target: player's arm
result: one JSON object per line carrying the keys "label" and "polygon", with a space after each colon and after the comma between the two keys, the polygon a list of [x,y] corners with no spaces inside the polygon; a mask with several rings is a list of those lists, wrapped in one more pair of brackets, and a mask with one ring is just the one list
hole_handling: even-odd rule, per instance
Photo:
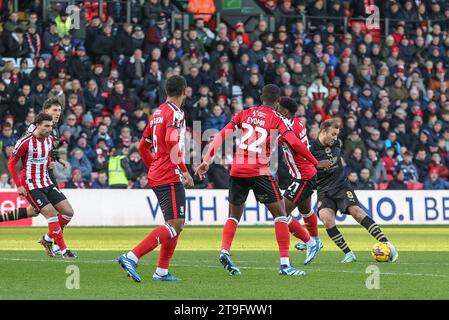
{"label": "player's arm", "polygon": [[199,176],[202,180],[209,168],[209,164],[211,163],[214,156],[217,150],[221,147],[222,143],[226,140],[227,137],[234,133],[234,132],[238,126],[239,128],[242,121],[242,112],[238,112],[232,119],[214,138],[210,144],[209,143],[208,149],[203,159],[203,161],[194,173]]}
{"label": "player's arm", "polygon": [[212,142],[209,144],[208,149],[203,159],[203,161],[208,163],[209,164],[210,164],[216,152],[221,146],[228,136],[229,137],[235,130],[235,126],[236,126],[234,122],[229,122],[214,138]]}
{"label": "player's arm", "polygon": [[153,161],[153,158],[151,150],[151,145],[152,147],[151,140],[148,138],[142,137],[139,144],[138,149],[139,154],[147,167],[149,169]]}
{"label": "player's arm", "polygon": [[236,122],[231,121],[217,134],[209,145],[205,155],[202,163],[198,167],[195,172],[196,176],[197,174],[202,180],[209,168],[209,166],[213,159],[216,152],[221,146],[228,136],[230,136],[235,131],[236,127]]}
{"label": "player's arm", "polygon": [[183,153],[179,143],[180,139],[180,134],[179,127],[175,125],[170,125],[172,126],[167,127],[166,137],[165,142],[168,147],[170,151],[170,157],[173,163],[177,163],[178,166],[181,171],[186,186],[190,187],[194,186],[193,180],[185,164],[183,157]]}
{"label": "player's arm", "polygon": [[326,168],[330,168],[332,164],[329,160],[324,160],[318,161],[313,155],[304,143],[291,131],[287,131],[283,136],[286,141],[297,154],[305,158],[309,161],[316,167],[320,169]]}
{"label": "player's arm", "polygon": [[294,131],[288,131],[284,133],[283,137],[285,140],[297,154],[305,158],[310,162],[316,166],[318,163],[317,159],[314,157],[305,144],[301,142],[299,138],[292,132]]}

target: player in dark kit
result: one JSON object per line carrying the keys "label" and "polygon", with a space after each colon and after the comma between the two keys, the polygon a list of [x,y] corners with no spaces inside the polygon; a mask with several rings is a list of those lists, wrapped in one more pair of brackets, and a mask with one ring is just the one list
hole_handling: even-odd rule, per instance
{"label": "player in dark kit", "polygon": [[[294,246],[299,250],[307,250],[307,255],[304,264],[308,266],[322,247],[322,243],[318,236],[317,216],[311,206],[311,196],[316,188],[314,180],[317,170],[313,164],[305,158],[295,152],[285,140],[283,137],[279,137],[279,144],[282,146],[285,160],[289,168],[289,172],[292,178],[292,182],[284,194],[284,201],[286,212],[288,217],[289,231],[296,237],[304,242]],[[278,112],[290,121],[293,131],[298,138],[308,147],[309,145],[306,128],[299,117],[295,116],[298,109],[297,103],[292,99],[288,97],[282,97],[279,103]],[[307,230],[305,230],[297,220],[290,215],[297,208],[304,219]]]}
{"label": "player in dark kit", "polygon": [[159,245],[161,245],[157,267],[152,280],[159,281],[179,281],[181,280],[171,275],[168,270],[170,261],[176,248],[178,237],[183,229],[185,218],[185,190],[182,181],[188,186],[193,186],[193,180],[184,163],[184,143],[186,128],[184,112],[182,108],[185,98],[186,80],[181,76],[174,76],[169,78],[166,83],[165,89],[168,97],[166,102],[159,107],[151,116],[139,145],[139,152],[143,160],[149,169],[148,176],[149,182],[159,201],[166,223],[153,230],[143,241],[130,251],[120,256],[118,261],[121,266],[134,281],[140,282],[141,278],[137,271],[137,265],[140,258],[152,251]]}
{"label": "player in dark kit", "polygon": [[[49,177],[48,170],[51,165],[51,151],[53,147],[53,137],[51,136],[52,126],[52,116],[42,113],[36,117],[36,126],[33,132],[25,135],[17,142],[13,154],[9,160],[8,164],[8,168],[13,179],[17,187],[18,194],[23,196],[48,220],[49,233],[42,237],[40,242],[46,250],[49,256],[53,256],[52,245],[54,240],[59,247],[63,258],[68,259],[77,259],[76,255],[68,249],[64,241],[62,230],[63,226],[59,214],[67,207],[68,203],[65,197],[53,183]],[[19,178],[16,165],[20,160],[22,163],[22,172],[20,180]]]}
{"label": "player in dark kit", "polygon": [[[56,98],[50,98],[43,103],[43,113],[50,115],[52,117],[53,127],[50,135],[51,135],[53,143],[51,153],[51,163],[48,171],[50,179],[54,185],[57,185],[53,172],[55,166],[55,162],[60,162],[65,168],[68,164],[66,161],[59,158],[58,149],[61,145],[58,125],[62,111],[62,107]],[[0,222],[7,221],[14,221],[37,216],[40,212],[38,208],[31,204],[26,208],[18,208],[12,211],[0,215]],[[63,230],[69,224],[73,217],[74,211],[71,205],[64,195],[64,202],[60,203],[58,207],[60,210],[58,216],[59,221]],[[48,242],[51,240],[48,236],[45,241],[45,236],[39,240],[39,243],[43,245],[49,255],[53,256],[61,253],[59,248],[56,244],[54,247]],[[36,128],[36,124],[31,124],[28,128],[25,134],[26,135],[33,133]]]}
{"label": "player in dark kit", "polygon": [[242,111],[236,115],[215,137],[209,146],[202,164],[197,169],[196,174],[202,176],[208,171],[209,165],[213,160],[215,154],[227,136],[231,135],[236,129],[240,129],[242,137],[236,151],[231,169],[229,196],[229,217],[226,222],[223,230],[222,247],[219,261],[230,275],[240,275],[240,271],[230,258],[229,251],[250,190],[252,189],[258,201],[266,206],[274,218],[276,239],[278,243],[280,258],[280,267],[279,274],[287,276],[300,276],[306,274],[302,271],[297,269],[290,265],[289,252],[290,235],[284,205],[277,182],[273,179],[270,173],[270,159],[273,141],[276,144],[277,134],[283,138],[295,152],[301,155],[317,166],[327,167],[331,164],[327,160],[320,163],[314,158],[307,148],[292,131],[288,120],[275,111],[280,99],[280,88],[270,83],[262,88],[261,106]]}
{"label": "player in dark kit", "polygon": [[352,215],[357,222],[367,229],[370,234],[377,240],[385,243],[391,248],[393,255],[392,262],[396,261],[398,257],[398,252],[394,246],[383,233],[380,228],[361,208],[353,189],[350,187],[348,179],[344,174],[344,170],[341,158],[341,141],[338,139],[340,122],[336,119],[330,119],[325,121],[321,124],[318,138],[311,143],[310,151],[317,159],[322,160],[328,159],[333,163],[330,169],[318,169],[317,178],[318,201],[317,203],[319,216],[323,223],[329,236],[341,250],[345,253],[345,258],[340,262],[345,263],[356,261],[355,255],[351,250],[340,232],[337,228],[335,222],[335,216],[338,209],[342,213]]}

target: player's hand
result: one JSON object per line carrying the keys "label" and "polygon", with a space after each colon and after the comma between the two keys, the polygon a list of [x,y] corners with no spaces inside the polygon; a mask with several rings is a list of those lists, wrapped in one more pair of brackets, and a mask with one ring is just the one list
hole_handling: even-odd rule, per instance
{"label": "player's hand", "polygon": [[53,160],[52,162],[50,162],[48,166],[51,170],[55,170],[56,168],[56,164]]}
{"label": "player's hand", "polygon": [[22,186],[21,186],[17,188],[17,193],[20,195],[26,197],[24,196],[28,196],[27,195],[26,189]]}
{"label": "player's hand", "polygon": [[195,174],[199,176],[201,180],[203,180],[209,168],[209,164],[208,163],[203,161],[197,168],[195,171]]}
{"label": "player's hand", "polygon": [[193,179],[188,171],[186,171],[186,172],[182,174],[184,179],[185,185],[188,187],[193,187],[194,185]]}
{"label": "player's hand", "polygon": [[323,160],[319,161],[316,167],[318,168],[316,169],[327,169],[331,167],[332,166],[332,162],[329,160]]}

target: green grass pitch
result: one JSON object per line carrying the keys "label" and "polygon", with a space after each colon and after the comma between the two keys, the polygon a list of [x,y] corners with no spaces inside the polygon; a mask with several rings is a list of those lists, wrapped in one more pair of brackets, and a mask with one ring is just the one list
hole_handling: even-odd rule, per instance
{"label": "green grass pitch", "polygon": [[[328,239],[324,229],[320,228],[320,234],[324,242],[324,248],[311,265],[304,268],[302,264],[306,254],[291,249],[292,264],[306,271],[305,277],[282,277],[278,275],[278,256],[273,227],[239,227],[232,249],[233,259],[241,269],[242,277],[229,277],[218,262],[218,256],[221,238],[221,227],[185,227],[172,261],[171,272],[184,280],[179,283],[158,283],[151,280],[157,259],[157,252],[151,253],[140,261],[139,270],[144,280],[138,284],[131,281],[117,263],[116,258],[136,244],[153,228],[68,228],[65,233],[66,243],[80,255],[77,261],[64,261],[60,258],[48,258],[36,241],[45,232],[45,228],[0,228],[0,299],[224,299],[449,299],[449,226],[384,226],[383,231],[399,249],[399,260],[396,264],[374,262],[369,253],[374,241],[362,227],[339,227],[358,259],[356,263],[345,265],[339,263],[343,256],[336,246]],[[65,269],[70,265],[78,266],[80,273],[80,289],[66,289],[67,274]],[[367,268],[371,264],[380,268],[380,289],[370,289],[366,288]],[[291,248],[297,239],[292,238]]]}

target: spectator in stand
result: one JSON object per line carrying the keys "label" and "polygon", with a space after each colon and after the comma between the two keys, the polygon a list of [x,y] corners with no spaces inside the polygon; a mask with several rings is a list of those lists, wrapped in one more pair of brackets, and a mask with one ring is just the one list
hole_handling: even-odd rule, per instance
{"label": "spectator in stand", "polygon": [[68,160],[67,155],[67,150],[61,148],[58,150],[58,154],[59,158],[63,160],[66,165],[65,167],[60,161],[56,161],[55,169],[53,172],[57,183],[62,183],[66,184],[71,178],[72,174],[72,167]]}
{"label": "spectator in stand", "polygon": [[348,180],[349,184],[352,189],[356,189],[358,188],[358,184],[359,180],[357,172],[353,171],[350,171],[348,175]]}
{"label": "spectator in stand", "polygon": [[378,184],[384,182],[388,180],[387,173],[384,163],[383,159],[379,159],[378,152],[372,149],[368,149],[368,157],[364,160],[364,164],[365,168],[369,170],[370,174],[369,176],[372,181],[376,184]]}
{"label": "spectator in stand", "polygon": [[429,171],[429,178],[426,179],[424,183],[424,189],[427,190],[432,190],[449,189],[449,183],[447,180],[440,178],[438,168],[431,168]]}
{"label": "spectator in stand", "polygon": [[107,172],[103,170],[102,170],[98,172],[98,174],[97,178],[93,180],[92,185],[92,189],[109,189],[109,186]]}
{"label": "spectator in stand", "polygon": [[68,183],[66,184],[65,188],[72,189],[86,189],[90,188],[88,181],[83,179],[83,176],[80,169],[78,168],[73,168],[72,171],[72,177]]}
{"label": "spectator in stand", "polygon": [[390,190],[406,190],[407,188],[407,186],[405,182],[404,183],[404,178],[405,176],[403,171],[399,169],[395,175],[394,180],[393,180],[389,183],[388,188]]}
{"label": "spectator in stand", "polygon": [[80,148],[76,148],[71,152],[71,156],[69,160],[69,161],[73,169],[79,169],[81,172],[83,180],[89,181],[91,177],[92,169],[92,164],[84,153]]}
{"label": "spectator in stand", "polygon": [[357,188],[355,189],[362,190],[375,190],[376,188],[376,186],[373,180],[370,179],[370,172],[367,168],[363,168],[360,172],[360,178],[357,184]]}
{"label": "spectator in stand", "polygon": [[133,189],[150,189],[148,177],[148,174],[146,173],[144,173],[140,175],[135,183],[134,182]]}
{"label": "spectator in stand", "polygon": [[416,166],[413,162],[413,156],[411,152],[407,151],[404,154],[403,161],[399,162],[396,169],[404,173],[404,178],[403,180],[406,184],[410,182],[417,182],[419,179],[419,175],[418,170]]}

